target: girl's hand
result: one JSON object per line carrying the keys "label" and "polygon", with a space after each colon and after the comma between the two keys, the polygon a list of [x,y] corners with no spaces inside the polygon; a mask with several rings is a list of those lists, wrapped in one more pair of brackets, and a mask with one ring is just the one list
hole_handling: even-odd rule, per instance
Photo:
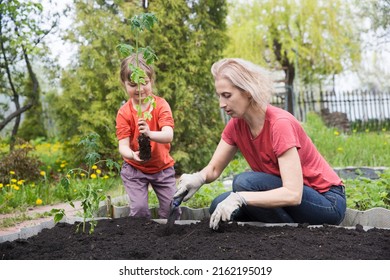
{"label": "girl's hand", "polygon": [[142,118],[141,117],[138,121],[138,125],[140,134],[144,134],[145,136],[150,137],[150,129],[146,121]]}
{"label": "girl's hand", "polygon": [[142,162],[144,161],[140,159],[139,155],[139,151],[133,151],[133,160],[138,162]]}

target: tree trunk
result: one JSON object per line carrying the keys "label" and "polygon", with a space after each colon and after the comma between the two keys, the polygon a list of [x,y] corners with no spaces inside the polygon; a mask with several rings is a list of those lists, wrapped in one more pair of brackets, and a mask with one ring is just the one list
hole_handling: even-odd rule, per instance
{"label": "tree trunk", "polygon": [[286,92],[286,103],[287,111],[294,115],[294,101],[295,97],[294,95],[293,84],[295,76],[295,70],[294,63],[289,61],[287,57],[287,54],[284,50],[282,53],[282,47],[281,43],[277,40],[275,39],[273,43],[274,54],[275,54],[277,60],[281,65],[284,71],[286,76],[285,80]]}

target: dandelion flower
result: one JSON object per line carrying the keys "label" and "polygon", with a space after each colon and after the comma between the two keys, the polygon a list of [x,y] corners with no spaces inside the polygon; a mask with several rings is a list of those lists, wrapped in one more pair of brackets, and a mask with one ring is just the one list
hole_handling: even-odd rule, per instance
{"label": "dandelion flower", "polygon": [[340,133],[338,131],[334,131],[334,134],[335,136],[339,136]]}
{"label": "dandelion flower", "polygon": [[0,185],[0,189],[3,188],[3,184],[1,182]]}
{"label": "dandelion flower", "polygon": [[43,202],[39,197],[36,201],[36,205],[41,205]]}
{"label": "dandelion flower", "polygon": [[93,179],[97,178],[97,175],[96,174],[92,174],[89,176]]}
{"label": "dandelion flower", "polygon": [[11,180],[12,183],[16,183],[18,181],[15,179],[11,179]]}
{"label": "dandelion flower", "polygon": [[110,177],[107,175],[106,175],[102,178],[107,179]]}
{"label": "dandelion flower", "polygon": [[8,172],[12,175],[15,175],[15,172],[13,171]]}
{"label": "dandelion flower", "polygon": [[95,164],[94,166],[93,164],[92,169],[96,170],[98,168]]}
{"label": "dandelion flower", "polygon": [[101,170],[99,169],[97,169],[96,172],[97,174],[101,174]]}
{"label": "dandelion flower", "polygon": [[40,174],[41,176],[45,176],[46,174],[46,172],[45,171],[41,171]]}

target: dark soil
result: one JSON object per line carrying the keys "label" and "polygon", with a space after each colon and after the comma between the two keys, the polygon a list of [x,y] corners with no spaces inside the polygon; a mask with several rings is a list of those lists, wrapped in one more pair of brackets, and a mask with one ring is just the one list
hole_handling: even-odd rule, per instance
{"label": "dark soil", "polygon": [[139,151],[139,155],[140,159],[146,161],[150,159],[151,157],[151,151],[150,138],[142,134],[138,137]]}
{"label": "dark soil", "polygon": [[218,231],[210,230],[207,219],[199,223],[182,225],[176,224],[170,228],[165,224],[159,224],[152,220],[127,217],[109,220],[99,220],[93,234],[75,232],[76,225],[60,223],[51,229],[45,229],[37,235],[24,240],[0,243],[0,259],[24,259],[53,260],[58,259],[67,260],[76,259],[122,260],[126,259],[149,260],[222,260],[226,259],[247,260],[253,259],[282,260],[290,259],[305,260],[315,259],[320,260],[368,260],[375,259],[390,260],[390,230],[373,228],[365,232],[360,225],[353,229],[332,226],[312,227],[301,225],[297,227],[289,226],[260,227],[248,225],[239,225],[235,223],[221,225]]}

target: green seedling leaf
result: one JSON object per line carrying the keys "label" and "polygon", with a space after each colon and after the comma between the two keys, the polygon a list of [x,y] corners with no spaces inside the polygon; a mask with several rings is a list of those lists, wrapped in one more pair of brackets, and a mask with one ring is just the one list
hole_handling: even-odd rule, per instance
{"label": "green seedling leaf", "polygon": [[145,60],[147,64],[153,64],[158,58],[155,53],[153,49],[149,46],[145,47],[147,48],[141,48],[139,49],[142,54],[143,52],[143,57]]}
{"label": "green seedling leaf", "polygon": [[152,118],[152,114],[149,112],[144,112],[143,116],[145,120],[151,120]]}
{"label": "green seedling leaf", "polygon": [[126,44],[119,44],[117,47],[117,49],[119,52],[121,56],[126,57],[132,54],[133,52],[134,54],[134,47],[130,45]]}
{"label": "green seedling leaf", "polygon": [[132,72],[132,73],[130,77],[131,82],[136,83],[137,85],[141,84],[145,84],[146,83],[145,80],[146,74],[143,69],[142,69],[131,64],[129,64],[129,67]]}
{"label": "green seedling leaf", "polygon": [[65,215],[65,210],[63,209],[53,209],[49,212],[53,214],[54,214],[54,222],[57,223],[61,221]]}

